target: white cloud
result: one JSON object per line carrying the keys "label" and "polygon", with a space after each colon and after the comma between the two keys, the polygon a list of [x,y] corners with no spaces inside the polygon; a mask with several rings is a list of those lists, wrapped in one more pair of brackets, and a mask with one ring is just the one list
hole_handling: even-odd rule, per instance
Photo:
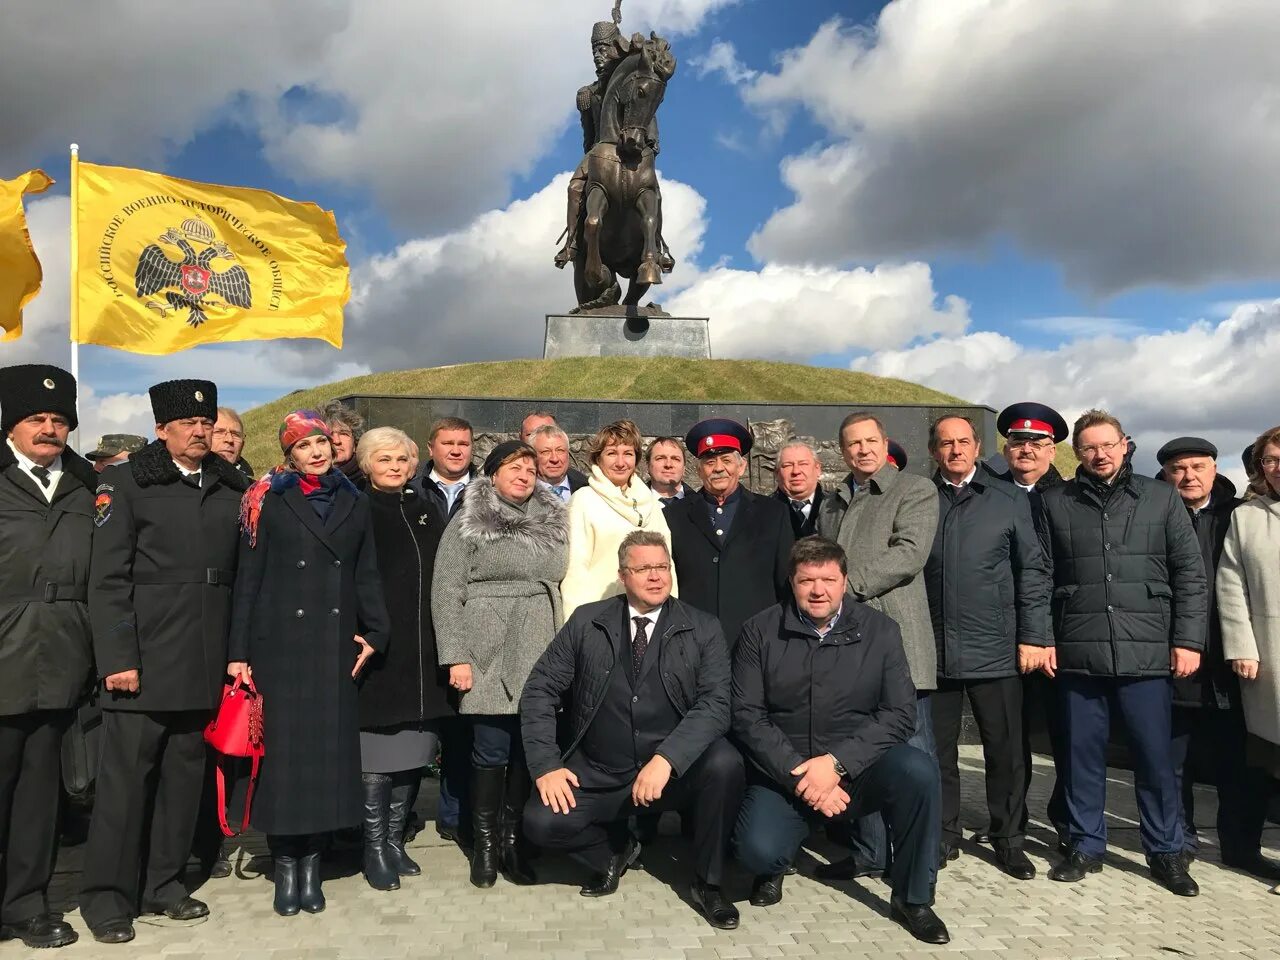
{"label": "white cloud", "polygon": [[753,81],[759,76],[758,71],[747,67],[738,57],[734,44],[717,38],[708,49],[706,53],[693,58],[689,65],[694,68],[700,78],[715,74],[721,74],[728,83],[736,86]]}
{"label": "white cloud", "polygon": [[1255,0],[1092,0],[1078,4],[1033,0],[895,0],[884,8],[873,30],[831,22],[745,89],[747,100],[767,113],[801,106],[826,128],[834,140],[784,161],[782,175],[795,203],[775,213],[753,238],[751,249],[761,260],[832,263],[926,256],[941,250],[977,251],[995,239],[1011,239],[1029,254],[1059,262],[1070,282],[1102,295],[1150,283],[1184,287],[1225,280],[1274,277],[1280,257],[1280,196],[1274,189],[1274,171],[1280,163],[1280,57],[1280,20],[1272,3]]}
{"label": "white cloud", "polygon": [[[269,160],[295,180],[319,179],[372,194],[392,221],[416,230],[452,228],[507,199],[511,177],[527,172],[575,114],[576,88],[594,78],[589,47],[591,23],[609,14],[609,5],[595,0],[486,0],[484,4],[424,3],[419,0],[288,0],[267,4],[251,0],[226,0],[191,23],[157,0],[123,0],[110,4],[58,4],[23,0],[5,6],[4,42],[0,51],[0,88],[14,92],[0,104],[0,169],[16,170],[77,140],[87,160],[152,165],[219,121],[238,121],[263,138]],[[709,14],[737,0],[665,0],[624,8],[624,32],[658,30],[673,38],[695,31]]]}
{"label": "white cloud", "polygon": [[1184,330],[1146,334],[1130,339],[1100,336],[1077,339],[1051,349],[1030,349],[999,333],[981,332],[955,337],[942,337],[907,349],[883,351],[853,362],[854,369],[914,381],[1000,409],[1009,403],[1031,399],[1050,404],[1070,420],[1089,407],[1103,407],[1114,413],[1139,443],[1138,466],[1147,473],[1155,472],[1154,452],[1169,439],[1181,435],[1202,435],[1219,445],[1222,464],[1234,471],[1232,480],[1242,481],[1238,452],[1264,430],[1280,422],[1273,385],[1280,362],[1280,301],[1240,306],[1225,320],[1200,320]]}

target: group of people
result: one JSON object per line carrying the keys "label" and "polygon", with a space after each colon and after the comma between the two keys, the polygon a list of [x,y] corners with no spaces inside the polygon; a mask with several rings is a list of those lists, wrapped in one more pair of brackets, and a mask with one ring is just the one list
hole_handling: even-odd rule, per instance
{"label": "group of people", "polygon": [[[850,855],[816,868],[823,877],[888,876],[891,915],[922,942],[947,943],[949,931],[933,909],[937,873],[960,853],[959,728],[968,701],[982,740],[990,824],[979,836],[1011,878],[1036,876],[1026,852],[1032,728],[1046,725],[1058,779],[1048,812],[1063,854],[1048,876],[1074,883],[1103,868],[1107,748],[1113,711],[1123,718],[1133,761],[1143,844],[1154,879],[1177,895],[1194,896],[1197,841],[1191,788],[1200,757],[1212,765],[1223,863],[1280,882],[1280,868],[1260,852],[1267,804],[1280,770],[1280,571],[1280,426],[1261,435],[1246,456],[1251,485],[1243,501],[1216,468],[1217,448],[1202,438],[1180,437],[1161,448],[1158,480],[1133,472],[1131,443],[1113,415],[1091,409],[1073,426],[1044,404],[1015,403],[997,418],[1006,446],[986,459],[973,421],[947,414],[929,426],[933,478],[905,472],[908,456],[871,412],[847,415],[835,437],[849,474],[825,489],[817,450],[797,440],[779,450],[771,496],[743,486],[753,434],[731,419],[702,420],[683,438],[644,439],[629,420],[604,425],[589,443],[590,475],[573,470],[569,439],[549,412],[535,412],[476,464],[468,422],[446,417],[432,425],[424,463],[415,440],[390,425],[369,429],[343,404],[289,413],[278,427],[282,464],[257,478],[243,458],[244,427],[207,380],[172,380],[150,388],[157,438],[104,437],[88,463],[66,446],[77,419],[75,379],[59,367],[26,364],[0,370],[0,932],[36,948],[66,945],[78,934],[46,900],[57,845],[60,739],[89,692],[103,708],[102,746],[79,900],[81,916],[98,942],[127,943],[141,912],[194,920],[209,911],[182,883],[193,850],[216,876],[220,855],[205,729],[230,678],[260,693],[266,744],[251,820],[266,835],[274,864],[274,910],[283,917],[326,908],[319,868],[333,833],[360,827],[364,880],[385,891],[422,872],[406,848],[423,771],[441,757],[437,831],[467,849],[474,886],[536,883],[535,851],[565,851],[587,867],[583,897],[612,895],[665,811],[678,811],[694,869],[689,901],[716,928],[734,929],[741,917],[722,886],[731,859],[752,873],[751,904],[775,906],[813,828],[822,826]],[[1056,445],[1069,437],[1081,467],[1067,480],[1052,467]],[[698,490],[686,485],[686,456],[693,458]]]}

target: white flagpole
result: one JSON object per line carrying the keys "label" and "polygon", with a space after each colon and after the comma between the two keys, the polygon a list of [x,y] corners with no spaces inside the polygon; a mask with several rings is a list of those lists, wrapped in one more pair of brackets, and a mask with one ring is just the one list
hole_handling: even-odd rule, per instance
{"label": "white flagpole", "polygon": [[[79,362],[79,346],[78,333],[79,307],[78,284],[79,278],[78,255],[78,144],[72,143],[70,147],[70,191],[71,195],[70,254],[70,329],[71,351],[71,374],[77,385],[76,395],[77,421],[79,418],[81,388]],[[72,433],[71,443],[74,449],[79,446],[78,429]]]}

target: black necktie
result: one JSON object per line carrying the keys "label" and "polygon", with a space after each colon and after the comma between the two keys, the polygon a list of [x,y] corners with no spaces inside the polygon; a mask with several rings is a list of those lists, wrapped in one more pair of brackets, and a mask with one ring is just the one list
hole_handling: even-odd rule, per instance
{"label": "black necktie", "polygon": [[34,464],[31,468],[31,472],[39,481],[42,487],[47,489],[50,484],[50,470],[46,467]]}
{"label": "black necktie", "polygon": [[791,509],[802,519],[804,519],[804,511],[808,504],[806,501],[796,501],[795,500],[791,501]]}
{"label": "black necktie", "polygon": [[646,617],[638,616],[632,618],[636,628],[636,632],[632,642],[632,655],[634,674],[638,679],[642,663],[648,644],[647,632],[651,621]]}

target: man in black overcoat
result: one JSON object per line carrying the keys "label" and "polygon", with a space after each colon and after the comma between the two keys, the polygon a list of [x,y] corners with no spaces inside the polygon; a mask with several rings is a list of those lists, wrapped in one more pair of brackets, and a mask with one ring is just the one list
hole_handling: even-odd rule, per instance
{"label": "man in black overcoat", "polygon": [[735,421],[716,418],[697,423],[685,437],[686,447],[698,458],[697,469],[703,488],[665,507],[681,600],[718,617],[731,650],[745,620],[789,595],[787,556],[795,539],[787,508],[770,496],[758,495],[740,485],[752,443],[750,431]]}
{"label": "man in black overcoat", "polygon": [[816,453],[809,444],[799,441],[788,443],[779,451],[775,471],[778,487],[772,497],[787,506],[790,512],[790,519],[795,539],[816,535],[819,512],[825,494],[820,483],[822,469]]}
{"label": "man in black overcoat", "polygon": [[103,687],[102,749],[95,802],[84,859],[81,913],[97,940],[116,944],[133,938],[132,920],[139,912],[160,913],[181,920],[207,915],[207,906],[188,896],[180,880],[192,844],[205,770],[203,728],[218,706],[225,675],[230,604],[239,540],[238,520],[241,496],[249,482],[235,467],[209,450],[218,409],[215,384],[201,380],[172,380],[150,388],[158,439],[125,462],[101,473],[94,506],[95,530],[89,600],[97,672]]}
{"label": "man in black overcoat", "polygon": [[0,939],[19,938],[30,948],[60,947],[77,941],[77,934],[60,916],[50,913],[46,893],[53,871],[57,844],[61,741],[76,706],[90,686],[93,650],[85,611],[92,535],[93,493],[97,479],[91,464],[65,447],[69,432],[77,426],[75,381],[67,371],[47,365],[21,365],[0,369],[0,427],[6,439],[0,446]]}
{"label": "man in black overcoat", "polygon": [[1236,497],[1234,484],[1216,470],[1217,446],[1200,437],[1178,437],[1161,447],[1156,456],[1162,468],[1158,476],[1176,487],[1194,528],[1207,574],[1209,604],[1204,653],[1199,671],[1173,683],[1173,740],[1176,774],[1180,782],[1183,813],[1184,847],[1191,858],[1198,853],[1199,839],[1194,820],[1194,787],[1197,759],[1211,772],[1218,798],[1216,823],[1222,863],[1274,882],[1280,881],[1280,865],[1260,854],[1269,790],[1262,772],[1247,767],[1245,747],[1247,736],[1238,678],[1224,658],[1215,589],[1216,572],[1233,511],[1241,501]]}
{"label": "man in black overcoat", "polygon": [[[742,756],[724,738],[729,729],[730,669],[726,644],[717,620],[671,597],[671,562],[665,540],[659,532],[639,530],[627,535],[619,549],[619,576],[625,594],[579,607],[560,631],[526,680],[520,710],[526,759],[538,790],[525,809],[525,833],[538,846],[570,851],[596,873],[581,895],[597,898],[615,893],[621,876],[640,851],[625,822],[640,811],[678,810],[692,819],[694,878],[689,899],[714,927],[730,930],[738,925],[739,912],[721,892],[728,842],[745,784]],[[565,692],[569,692],[567,750],[557,743],[557,709]]]}

